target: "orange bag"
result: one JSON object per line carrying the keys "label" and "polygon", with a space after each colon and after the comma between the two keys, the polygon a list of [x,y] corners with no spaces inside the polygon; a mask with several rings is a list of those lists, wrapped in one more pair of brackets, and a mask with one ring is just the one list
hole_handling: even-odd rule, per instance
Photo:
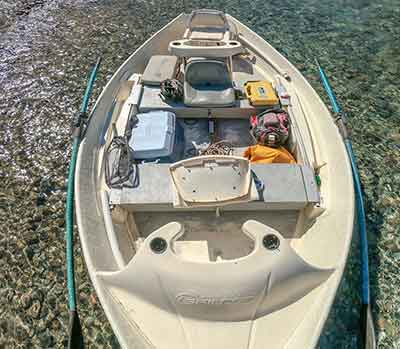
{"label": "orange bag", "polygon": [[247,148],[243,156],[250,160],[251,162],[256,163],[288,163],[292,164],[296,163],[296,161],[291,153],[283,147],[273,148],[261,145],[255,145]]}

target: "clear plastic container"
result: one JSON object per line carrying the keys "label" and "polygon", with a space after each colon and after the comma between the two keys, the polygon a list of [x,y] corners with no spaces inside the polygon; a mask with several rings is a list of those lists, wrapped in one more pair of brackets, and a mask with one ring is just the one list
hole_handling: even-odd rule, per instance
{"label": "clear plastic container", "polygon": [[134,152],[134,158],[139,160],[163,158],[171,157],[174,151],[176,120],[175,114],[165,111],[152,111],[145,113],[137,114],[138,122],[132,131],[132,135],[129,144]]}

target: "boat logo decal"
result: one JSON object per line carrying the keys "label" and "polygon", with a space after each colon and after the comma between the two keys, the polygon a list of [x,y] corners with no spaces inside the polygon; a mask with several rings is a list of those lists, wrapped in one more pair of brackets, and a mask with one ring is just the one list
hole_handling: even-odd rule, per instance
{"label": "boat logo decal", "polygon": [[240,304],[249,303],[253,301],[256,297],[256,295],[240,296],[215,297],[207,296],[202,296],[193,294],[185,293],[181,293],[176,296],[176,301],[181,304],[191,305],[192,304],[218,305],[231,304]]}

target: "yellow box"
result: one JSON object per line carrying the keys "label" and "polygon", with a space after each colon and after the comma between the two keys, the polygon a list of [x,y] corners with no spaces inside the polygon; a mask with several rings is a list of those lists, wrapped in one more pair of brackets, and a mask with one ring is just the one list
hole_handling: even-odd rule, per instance
{"label": "yellow box", "polygon": [[261,80],[263,81],[249,81],[244,84],[246,95],[252,105],[257,106],[270,106],[279,104],[279,99],[272,85],[269,81]]}

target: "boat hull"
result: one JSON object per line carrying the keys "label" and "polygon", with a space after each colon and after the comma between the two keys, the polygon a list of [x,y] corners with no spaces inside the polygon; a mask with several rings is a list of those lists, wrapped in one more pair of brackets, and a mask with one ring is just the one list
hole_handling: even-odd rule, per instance
{"label": "boat hull", "polygon": [[[351,170],[343,143],[329,112],[317,94],[295,67],[263,39],[233,17],[228,16],[229,21],[235,25],[244,46],[248,47],[267,75],[277,75],[290,78],[291,90],[299,102],[298,107],[306,110],[307,117],[301,126],[308,129],[309,136],[305,143],[308,153],[312,154],[312,162],[317,166],[327,162],[320,172],[322,182],[321,191],[325,211],[301,237],[291,241],[291,246],[304,260],[322,269],[335,269],[328,279],[293,303],[267,315],[250,321],[214,322],[201,327],[201,322],[190,324],[186,328],[190,328],[179,343],[174,343],[173,348],[265,348],[265,342],[271,348],[312,348],[316,345],[331,306],[343,273],[352,237],[354,214],[354,196]],[[185,29],[186,15],[182,14],[154,35],[128,58],[111,79],[98,99],[79,151],[75,187],[77,220],[82,248],[91,279],[104,310],[122,347],[129,348],[154,348],[154,341],[148,333],[128,319],[126,308],[120,307],[103,278],[105,274],[119,271],[118,263],[112,252],[112,247],[107,231],[102,202],[101,162],[104,142],[102,138],[108,125],[107,115],[120,84],[132,74],[143,71],[148,60],[153,54],[167,54],[169,41],[181,39]],[[168,326],[164,328],[161,317],[152,319],[155,329],[164,332]],[[162,333],[165,339],[164,343],[155,347],[159,348],[170,348],[169,337]]]}

